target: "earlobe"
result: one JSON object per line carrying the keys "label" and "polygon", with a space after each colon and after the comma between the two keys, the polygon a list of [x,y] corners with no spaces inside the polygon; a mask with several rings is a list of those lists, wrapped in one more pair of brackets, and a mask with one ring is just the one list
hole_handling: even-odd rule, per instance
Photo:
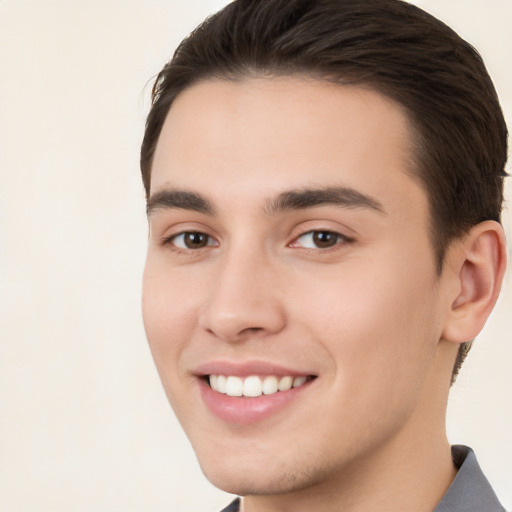
{"label": "earlobe", "polygon": [[451,309],[448,314],[443,333],[443,339],[457,343],[462,343],[474,339],[482,329],[495,304],[499,294],[506,266],[506,245],[502,227],[499,223],[492,221],[486,221],[473,227],[465,239],[457,243],[456,254],[451,263],[454,267],[455,277],[458,281],[458,292],[451,302]]}

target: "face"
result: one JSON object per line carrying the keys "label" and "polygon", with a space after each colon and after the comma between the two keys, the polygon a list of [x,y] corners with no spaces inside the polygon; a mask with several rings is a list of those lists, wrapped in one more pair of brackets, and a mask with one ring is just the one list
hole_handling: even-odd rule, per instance
{"label": "face", "polygon": [[442,330],[444,305],[443,278],[437,275],[430,239],[426,193],[412,176],[410,129],[405,113],[395,104],[373,91],[296,78],[253,78],[238,82],[206,81],[186,90],[175,100],[163,127],[154,158],[149,206],[150,239],[144,278],[143,314],[150,347],[168,397],[195,450],[206,476],[217,486],[241,495],[284,493],[339,479],[396,444],[396,439],[416,439],[432,426],[424,421],[435,400],[436,353]]}

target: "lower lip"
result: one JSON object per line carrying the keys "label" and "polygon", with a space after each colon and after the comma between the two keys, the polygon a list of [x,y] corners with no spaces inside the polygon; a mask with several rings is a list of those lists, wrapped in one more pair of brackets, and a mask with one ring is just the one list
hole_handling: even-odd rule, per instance
{"label": "lower lip", "polygon": [[301,386],[285,391],[280,391],[270,395],[262,395],[259,397],[233,397],[220,393],[216,392],[201,378],[199,386],[202,398],[209,410],[220,419],[226,422],[230,423],[246,425],[262,421],[277,413],[294,401],[311,385],[313,381],[309,381]]}

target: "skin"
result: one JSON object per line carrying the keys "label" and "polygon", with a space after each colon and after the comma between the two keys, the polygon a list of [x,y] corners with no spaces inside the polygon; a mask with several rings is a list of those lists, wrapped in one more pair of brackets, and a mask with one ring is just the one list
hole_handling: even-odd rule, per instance
{"label": "skin", "polygon": [[[430,240],[427,196],[413,175],[411,128],[401,108],[378,93],[360,88],[335,86],[311,79],[283,77],[201,82],[181,93],[172,105],[157,145],[152,172],[151,197],[177,190],[192,192],[207,200],[213,212],[202,211],[187,201],[174,206],[156,201],[149,214],[150,234],[143,289],[143,314],[150,347],[168,398],[195,450],[205,475],[219,488],[244,496],[244,511],[361,510],[432,511],[456,475],[445,433],[445,412],[451,371],[458,346],[478,329],[471,313],[456,315],[483,294],[478,264],[467,265],[470,246],[480,255],[498,254],[497,283],[504,272],[498,228],[490,225],[450,248],[443,273],[437,274]],[[236,363],[256,360],[284,366],[317,377],[299,397],[262,421],[246,425],[229,423],[212,414],[200,397],[197,367],[218,360]],[[270,208],[280,194],[291,190],[322,189],[345,186],[375,201],[379,208],[363,205],[322,204],[305,208]],[[206,245],[197,248],[184,246],[183,232],[204,232]],[[315,246],[311,232],[335,232],[331,247]],[[481,309],[486,317],[498,292],[492,291]]]}

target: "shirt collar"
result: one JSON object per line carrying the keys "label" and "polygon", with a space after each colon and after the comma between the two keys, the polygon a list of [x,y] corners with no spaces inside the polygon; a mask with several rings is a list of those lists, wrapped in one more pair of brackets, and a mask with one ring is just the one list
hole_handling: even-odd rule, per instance
{"label": "shirt collar", "polygon": [[457,511],[472,512],[505,512],[478,463],[474,452],[468,447],[460,445],[452,446],[452,458],[455,465],[458,469],[458,472],[450,487],[434,511],[435,512],[453,512]]}

